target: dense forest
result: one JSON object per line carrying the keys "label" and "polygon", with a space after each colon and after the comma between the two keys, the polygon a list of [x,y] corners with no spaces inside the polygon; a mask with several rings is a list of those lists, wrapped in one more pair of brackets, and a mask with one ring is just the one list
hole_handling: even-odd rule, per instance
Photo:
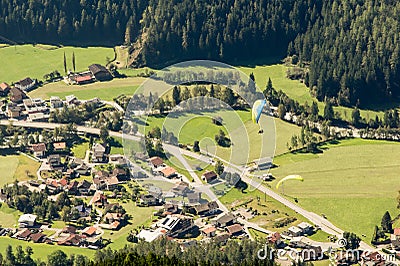
{"label": "dense forest", "polygon": [[0,0],[0,38],[10,43],[33,42],[63,44],[92,44],[103,45],[132,44],[130,63],[134,66],[146,65],[157,67],[188,59],[212,59],[232,63],[266,62],[267,57],[282,58],[288,55],[299,59],[298,64],[309,68],[305,78],[305,82],[318,99],[332,98],[340,105],[363,105],[380,100],[395,99],[400,96],[400,70],[399,61],[400,53],[399,40],[400,18],[397,14],[400,10],[400,2],[389,0],[330,0],[322,1],[300,0],[215,0],[211,1],[199,0],[122,0],[118,1],[104,0],[12,0]]}

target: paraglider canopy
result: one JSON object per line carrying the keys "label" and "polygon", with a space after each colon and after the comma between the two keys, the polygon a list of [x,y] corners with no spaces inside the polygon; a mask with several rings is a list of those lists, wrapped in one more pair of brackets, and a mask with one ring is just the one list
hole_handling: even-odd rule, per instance
{"label": "paraglider canopy", "polygon": [[254,102],[252,110],[252,119],[254,123],[258,123],[263,109],[266,103],[266,100],[258,100]]}
{"label": "paraglider canopy", "polygon": [[289,175],[279,181],[276,185],[276,189],[279,189],[280,185],[286,181],[289,180],[297,180],[302,182],[304,181],[303,177],[302,177],[299,175]]}
{"label": "paraglider canopy", "polygon": [[[253,105],[252,112],[252,119],[254,123],[258,123],[259,125],[259,122],[262,112],[263,109],[266,104],[266,100],[265,99],[263,100],[256,100]],[[264,133],[260,125],[260,128],[259,133]]]}

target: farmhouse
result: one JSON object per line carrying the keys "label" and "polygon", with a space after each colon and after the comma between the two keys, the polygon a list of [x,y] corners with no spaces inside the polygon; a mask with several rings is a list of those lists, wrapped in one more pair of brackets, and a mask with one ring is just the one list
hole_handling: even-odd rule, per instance
{"label": "farmhouse", "polygon": [[3,82],[4,83],[0,83],[0,95],[2,96],[6,96],[9,92],[11,88],[7,83]]}
{"label": "farmhouse", "polygon": [[15,83],[14,84],[15,88],[17,88],[19,89],[27,92],[35,88],[36,84],[36,80],[33,80],[29,77],[26,78]]}
{"label": "farmhouse", "polygon": [[80,85],[85,84],[86,84],[90,83],[94,81],[93,76],[91,74],[87,74],[85,75],[81,75],[77,76],[74,78],[76,83]]}
{"label": "farmhouse", "polygon": [[19,226],[19,227],[23,228],[28,227],[32,227],[34,226],[36,222],[37,216],[32,214],[22,214],[18,220]]}
{"label": "farmhouse", "polygon": [[46,150],[46,145],[43,143],[39,143],[37,144],[32,144],[31,148],[34,154],[34,156],[38,157],[40,158],[45,156]]}
{"label": "farmhouse", "polygon": [[45,235],[41,233],[34,233],[36,234],[32,234],[31,233],[30,238],[34,243],[43,243],[46,239],[46,235]]}
{"label": "farmhouse", "polygon": [[93,65],[88,66],[89,70],[96,79],[96,80],[101,81],[107,81],[112,79],[113,78],[111,74],[107,69],[107,68],[99,64],[93,64]]}

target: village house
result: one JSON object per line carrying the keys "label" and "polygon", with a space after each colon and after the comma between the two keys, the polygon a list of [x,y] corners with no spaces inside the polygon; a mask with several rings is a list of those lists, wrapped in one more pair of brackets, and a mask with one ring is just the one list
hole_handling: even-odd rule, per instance
{"label": "village house", "polygon": [[199,204],[201,200],[201,192],[190,192],[192,193],[187,193],[186,197],[188,198],[189,204]]}
{"label": "village house", "polygon": [[61,162],[61,156],[58,154],[52,154],[47,157],[48,164],[49,164],[51,169],[57,171],[62,171],[64,167],[64,166]]}
{"label": "village house", "polygon": [[45,156],[46,150],[46,145],[43,143],[40,143],[36,144],[32,144],[31,146],[31,150],[32,150],[35,157],[37,157],[41,158]]}
{"label": "village house", "polygon": [[307,234],[309,235],[313,233],[313,226],[306,222],[302,222],[296,226],[302,231],[302,234]]}
{"label": "village house", "polygon": [[39,232],[37,233],[35,233],[30,235],[30,239],[35,243],[41,243],[45,242],[47,237],[46,235]]}
{"label": "village house", "polygon": [[108,203],[107,198],[101,191],[97,191],[92,198],[89,203],[89,205],[94,205],[98,207],[104,207],[106,203],[107,205]]}
{"label": "village house", "polygon": [[147,206],[155,206],[160,204],[160,203],[159,199],[155,197],[151,194],[142,194],[139,200],[140,204]]}
{"label": "village house", "polygon": [[61,152],[66,151],[66,143],[64,142],[57,142],[53,143],[53,150],[56,152]]}
{"label": "village house", "polygon": [[116,176],[119,181],[124,181],[129,180],[129,174],[126,170],[122,168],[117,167],[113,169],[112,174],[114,176]]}
{"label": "village house", "polygon": [[243,227],[239,224],[232,224],[234,225],[230,225],[225,228],[226,232],[232,237],[238,237],[244,234],[244,232]]}
{"label": "village house", "polygon": [[209,226],[211,227],[203,228],[201,231],[202,235],[206,237],[214,237],[216,235],[216,231],[217,231],[215,227],[213,226]]}
{"label": "village house", "polygon": [[174,186],[171,190],[175,195],[180,196],[186,196],[191,190],[189,189],[189,185],[185,182],[179,182],[178,184]]}
{"label": "village house", "polygon": [[21,240],[28,241],[32,233],[29,229],[23,229],[19,231],[13,236],[13,237],[19,240]]}
{"label": "village house", "polygon": [[92,148],[92,161],[96,163],[100,163],[105,162],[105,158],[106,148],[103,144],[97,143],[95,143]]}
{"label": "village house", "polygon": [[35,88],[36,84],[36,80],[34,80],[29,77],[26,78],[14,83],[14,87],[27,92]]}
{"label": "village house", "polygon": [[50,104],[51,108],[56,108],[54,109],[61,108],[63,105],[63,101],[59,98],[61,97],[55,96],[51,96],[50,99]]}
{"label": "village house", "polygon": [[3,82],[4,83],[0,83],[0,95],[2,96],[6,96],[9,92],[11,88],[7,83]]}
{"label": "village house", "polygon": [[61,232],[67,234],[75,234],[77,230],[77,228],[76,227],[71,225],[68,225],[64,227]]}
{"label": "village house", "polygon": [[15,103],[20,103],[26,96],[26,94],[21,90],[15,87],[12,87],[10,90],[10,100]]}
{"label": "village house", "polygon": [[154,168],[152,169],[156,169],[160,167],[165,167],[165,165],[163,161],[160,157],[154,156],[156,157],[153,157],[149,159],[149,164]]}
{"label": "village house", "polygon": [[34,226],[36,222],[37,216],[32,214],[22,214],[18,220],[19,226],[21,228],[29,227],[33,227]]}
{"label": "village house", "polygon": [[209,183],[216,179],[217,178],[217,174],[213,171],[207,171],[209,172],[205,172],[202,176],[202,180],[208,183]]}
{"label": "village house", "polygon": [[92,183],[86,180],[83,180],[79,182],[77,186],[78,194],[82,196],[86,196],[92,194]]}
{"label": "village house", "polygon": [[294,237],[301,236],[303,232],[302,231],[301,229],[295,226],[290,226],[292,227],[289,227],[287,231],[291,234],[290,235]]}
{"label": "village house", "polygon": [[157,226],[163,228],[167,230],[167,235],[171,237],[176,237],[180,238],[183,235],[188,231],[192,229],[194,225],[193,223],[193,219],[182,215],[168,215],[168,216],[164,218],[157,223]]}
{"label": "village house", "polygon": [[236,219],[234,215],[231,213],[227,213],[218,218],[215,223],[216,225],[217,226],[223,228],[227,226],[232,225],[235,223],[236,223]]}
{"label": "village house", "polygon": [[209,202],[201,204],[194,206],[195,214],[202,216],[212,215],[212,214],[216,213],[219,209],[217,202],[213,201],[211,202]]}
{"label": "village house", "polygon": [[21,116],[22,108],[16,104],[14,103],[9,103],[7,106],[7,115],[9,118],[13,118],[15,119],[20,117]]}
{"label": "village house", "polygon": [[95,78],[96,80],[101,81],[107,81],[112,79],[113,78],[111,74],[107,69],[107,68],[99,64],[93,64],[88,67],[89,69],[89,70]]}
{"label": "village house", "polygon": [[80,103],[80,101],[73,95],[69,95],[65,97],[66,101],[65,99],[65,103],[69,106],[75,105],[79,105]]}
{"label": "village house", "polygon": [[180,212],[180,211],[177,204],[166,203],[163,207],[164,211],[162,215],[163,216],[174,214],[176,214]]}
{"label": "village house", "polygon": [[80,246],[84,241],[84,237],[80,235],[76,234],[71,234],[64,239],[57,242],[58,245],[73,246]]}
{"label": "village house", "polygon": [[170,167],[166,167],[164,168],[159,171],[161,175],[165,177],[170,179],[178,176],[177,172],[174,168]]}
{"label": "village house", "polygon": [[107,190],[111,191],[117,189],[119,185],[119,182],[117,177],[115,176],[110,176],[112,177],[108,177],[105,179],[105,183]]}
{"label": "village house", "polygon": [[82,234],[87,236],[89,237],[93,237],[96,233],[97,229],[93,226],[89,226],[91,227],[86,227],[86,228],[82,230]]}

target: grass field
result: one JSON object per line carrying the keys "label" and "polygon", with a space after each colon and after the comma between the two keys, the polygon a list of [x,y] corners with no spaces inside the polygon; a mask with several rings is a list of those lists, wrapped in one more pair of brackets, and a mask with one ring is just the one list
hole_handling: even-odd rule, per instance
{"label": "grass field", "polygon": [[289,198],[294,197],[298,198],[299,204],[309,210],[321,214],[325,214],[327,218],[342,229],[352,231],[360,235],[364,234],[367,236],[366,240],[370,241],[374,226],[380,224],[381,219],[386,210],[390,211],[393,217],[397,216],[396,199],[400,185],[400,178],[397,173],[400,169],[400,162],[397,156],[400,152],[400,144],[395,142],[376,141],[372,140],[351,139],[341,141],[337,144],[328,144],[322,147],[325,151],[320,154],[287,154],[276,157],[274,163],[280,166],[270,171],[278,179],[271,183],[273,188],[277,181],[289,174],[299,174],[303,176],[304,182],[291,181],[287,182],[284,188],[284,192]]}
{"label": "grass field", "polygon": [[[259,126],[251,121],[251,113],[248,111],[235,111],[221,110],[212,112],[204,112],[197,114],[187,114],[179,116],[170,117],[160,116],[150,116],[146,121],[148,125],[139,127],[139,131],[143,133],[156,126],[162,128],[163,124],[167,131],[172,131],[178,138],[181,143],[193,145],[194,140],[200,141],[201,148],[206,149],[211,153],[216,149],[218,155],[227,160],[231,158],[232,162],[239,164],[244,164],[262,157],[270,156],[287,152],[287,148],[286,143],[289,142],[292,135],[300,133],[300,128],[296,126],[278,119],[274,119],[270,117],[262,117],[265,130],[263,135],[258,134]],[[232,141],[234,145],[229,148],[215,147],[214,136],[218,134],[219,130],[223,130]],[[210,118],[215,116],[219,116],[223,117],[223,126],[214,125]],[[207,145],[201,141],[207,139]],[[248,160],[246,154],[250,154]],[[262,144],[266,146],[261,148]],[[144,120],[140,123],[144,124]]]}
{"label": "grass field", "polygon": [[75,145],[74,146],[71,150],[75,157],[83,159],[85,158],[86,152],[89,148],[89,143],[90,142],[86,141],[79,144]]}
{"label": "grass field", "polygon": [[[311,107],[311,103],[314,101],[318,102],[319,110],[321,115],[323,115],[324,103],[320,102],[319,103],[315,97],[312,97],[308,88],[304,84],[299,81],[286,78],[286,74],[288,67],[282,64],[273,64],[273,65],[250,67],[237,67],[242,71],[247,74],[254,73],[255,78],[257,86],[258,86],[262,92],[266,86],[268,78],[270,77],[276,90],[281,90],[287,94],[291,98],[298,101],[303,105],[306,101]],[[334,107],[334,111],[340,113],[342,118],[351,121],[351,116],[352,110],[351,108],[341,107]],[[367,119],[374,119],[376,115],[383,117],[383,111],[365,110],[360,110],[361,116]]]}
{"label": "grass field", "polygon": [[13,228],[17,223],[18,219],[21,214],[21,212],[15,209],[9,208],[7,204],[6,203],[2,203],[0,207],[0,226],[2,227]]}
{"label": "grass field", "polygon": [[8,155],[6,156],[0,156],[0,172],[3,172],[2,177],[0,180],[0,187],[8,183],[13,183],[16,177],[18,181],[23,181],[32,178],[27,175],[34,176],[32,177],[36,178],[36,172],[41,164],[23,155]]}
{"label": "grass field", "polygon": [[114,58],[114,52],[112,48],[94,47],[80,48],[82,47],[70,47],[68,46],[60,48],[55,46],[41,45],[20,45],[16,46],[11,46],[0,48],[0,57],[3,62],[0,67],[0,82],[15,82],[28,76],[32,78],[43,79],[43,75],[53,71],[57,70],[64,75],[63,58],[65,52],[67,60],[67,68],[72,70],[72,53],[75,53],[77,71],[87,70],[88,66],[94,63],[97,63],[105,65],[107,62],[106,57],[110,59]]}
{"label": "grass field", "polygon": [[85,100],[90,99],[97,97],[103,100],[112,100],[118,96],[122,94],[129,95],[133,95],[138,87],[144,80],[144,78],[136,77],[131,78],[117,79],[110,80],[112,81],[99,82],[83,85],[68,85],[62,81],[54,83],[50,83],[30,92],[29,95],[34,98],[40,97],[41,98],[47,99],[51,96],[58,96],[64,98],[65,96],[73,94],[79,99]]}

